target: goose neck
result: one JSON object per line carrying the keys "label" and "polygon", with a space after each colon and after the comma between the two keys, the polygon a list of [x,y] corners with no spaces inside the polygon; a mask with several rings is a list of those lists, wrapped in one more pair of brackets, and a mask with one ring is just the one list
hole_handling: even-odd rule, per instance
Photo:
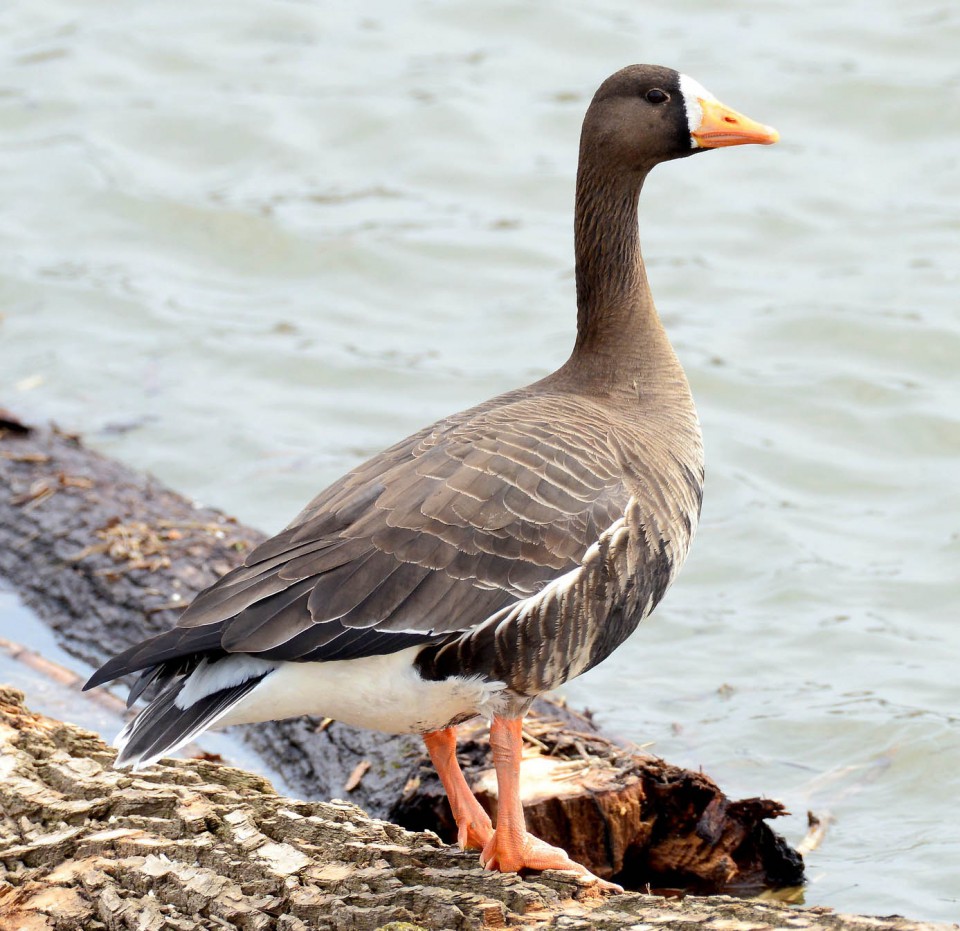
{"label": "goose neck", "polygon": [[607,381],[635,374],[662,354],[659,349],[668,347],[651,295],[640,248],[638,221],[638,201],[645,174],[609,171],[598,168],[587,158],[582,158],[577,180],[575,223],[576,284],[578,313],[577,338],[572,359],[579,369],[604,371]]}

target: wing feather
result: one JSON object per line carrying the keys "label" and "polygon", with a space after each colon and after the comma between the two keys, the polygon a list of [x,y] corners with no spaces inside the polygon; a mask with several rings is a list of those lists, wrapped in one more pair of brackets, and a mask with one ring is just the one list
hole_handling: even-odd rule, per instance
{"label": "wing feather", "polygon": [[[268,658],[327,660],[397,650],[415,643],[441,643],[481,625],[490,616],[527,597],[578,565],[587,549],[622,511],[629,496],[622,482],[623,472],[603,416],[579,417],[581,429],[564,431],[556,427],[586,402],[566,396],[526,398],[509,395],[423,430],[364,464],[318,495],[289,527],[254,550],[243,565],[201,594],[179,620],[178,628],[201,628],[209,644],[216,629],[222,650],[249,652]],[[160,662],[170,662],[176,640],[165,639]],[[143,669],[161,656],[142,650],[136,655]]]}

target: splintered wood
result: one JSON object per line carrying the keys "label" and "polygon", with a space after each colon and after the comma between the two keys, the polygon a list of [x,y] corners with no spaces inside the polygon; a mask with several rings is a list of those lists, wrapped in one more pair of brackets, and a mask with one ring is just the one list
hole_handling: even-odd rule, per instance
{"label": "splintered wood", "polygon": [[[764,822],[786,813],[781,803],[766,799],[729,800],[708,776],[679,768],[655,757],[622,746],[593,731],[590,719],[541,698],[536,702],[525,726],[525,746],[521,766],[521,797],[529,830],[549,843],[559,846],[597,875],[631,889],[678,887],[693,891],[747,893],[799,885],[803,879],[803,861]],[[454,840],[456,831],[441,784],[430,766],[425,763],[389,816],[411,829],[440,825],[441,836]],[[484,808],[495,818],[497,809],[497,781],[490,763],[487,727],[479,724],[462,725],[458,753],[465,776]]]}
{"label": "splintered wood", "polygon": [[[78,563],[94,554],[105,553],[127,570],[147,570],[152,572],[171,568],[172,560],[169,551],[171,544],[184,540],[186,531],[211,535],[222,541],[226,536],[222,525],[211,523],[158,521],[151,525],[141,521],[122,522],[118,519],[95,531],[100,542],[90,544],[69,558]],[[233,545],[241,550],[246,549],[246,544],[236,540]],[[102,575],[115,570],[109,567],[98,570]]]}
{"label": "splintered wood", "polygon": [[372,764],[369,760],[362,760],[357,764],[344,785],[344,791],[351,794],[360,784],[363,777],[370,768]]}

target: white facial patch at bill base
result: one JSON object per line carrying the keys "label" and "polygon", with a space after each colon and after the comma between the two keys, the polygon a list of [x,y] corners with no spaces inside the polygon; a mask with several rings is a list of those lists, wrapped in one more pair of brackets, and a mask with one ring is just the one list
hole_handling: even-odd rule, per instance
{"label": "white facial patch at bill base", "polygon": [[685,74],[680,74],[679,87],[683,97],[689,130],[691,134],[691,148],[698,148],[699,144],[692,134],[700,127],[703,117],[703,111],[700,101],[716,101],[716,97],[708,91],[697,81]]}

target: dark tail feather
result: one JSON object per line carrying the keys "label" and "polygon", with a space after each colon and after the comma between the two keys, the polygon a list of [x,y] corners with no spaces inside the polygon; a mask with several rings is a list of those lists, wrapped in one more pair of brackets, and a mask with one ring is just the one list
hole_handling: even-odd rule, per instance
{"label": "dark tail feather", "polygon": [[269,671],[200,698],[188,707],[182,708],[175,703],[187,680],[181,678],[169,683],[134,720],[125,727],[113,743],[119,750],[115,766],[119,767],[132,766],[135,772],[180,748],[211,726],[262,681]]}
{"label": "dark tail feather", "polygon": [[169,664],[161,664],[146,669],[141,672],[131,687],[127,697],[126,706],[128,711],[140,697],[151,685],[156,684],[161,687],[176,674],[168,669]]}
{"label": "dark tail feather", "polygon": [[221,646],[222,625],[212,625],[201,628],[174,628],[134,645],[111,659],[92,675],[82,689],[87,690],[128,674],[163,664],[202,655],[212,659],[225,654]]}

